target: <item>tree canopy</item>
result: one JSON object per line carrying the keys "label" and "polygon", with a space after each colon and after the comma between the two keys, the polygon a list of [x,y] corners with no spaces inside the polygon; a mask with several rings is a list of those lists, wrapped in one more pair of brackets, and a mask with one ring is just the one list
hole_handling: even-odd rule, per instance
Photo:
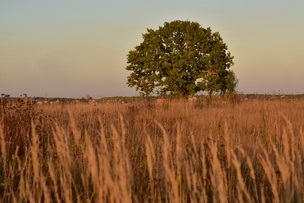
{"label": "tree canopy", "polygon": [[143,42],[128,53],[127,58],[127,70],[132,71],[128,78],[127,84],[131,87],[135,86],[137,91],[142,95],[147,96],[152,94],[163,95],[169,95],[185,97],[196,94],[198,92],[207,92],[211,95],[214,92],[220,92],[223,94],[227,92],[234,92],[237,82],[234,72],[229,69],[233,64],[233,57],[227,49],[227,45],[223,41],[218,32],[212,32],[210,28],[202,28],[198,22],[178,21],[166,22],[156,30],[151,29],[147,29],[147,33],[143,34]]}

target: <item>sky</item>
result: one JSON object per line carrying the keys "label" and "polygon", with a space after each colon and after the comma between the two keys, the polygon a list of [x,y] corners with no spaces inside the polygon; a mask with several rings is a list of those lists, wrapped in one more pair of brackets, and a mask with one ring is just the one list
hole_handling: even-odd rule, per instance
{"label": "sky", "polygon": [[127,76],[131,73],[125,69],[127,65],[127,53],[143,41],[142,34],[146,32],[147,28],[157,29],[166,22],[177,20],[187,20],[197,22],[204,28],[210,27],[213,32],[219,32],[234,58],[234,64],[231,68],[235,73],[238,79],[237,92],[247,94],[251,93],[268,94],[304,94],[304,0],[215,0],[211,1],[199,0],[155,0],[151,1],[143,0],[54,0],[50,1],[32,0],[23,1],[11,0],[7,1],[3,0],[0,4],[0,92],[16,97],[25,94],[31,96],[80,98],[89,95],[95,98],[114,96],[139,96],[135,89],[127,86]]}

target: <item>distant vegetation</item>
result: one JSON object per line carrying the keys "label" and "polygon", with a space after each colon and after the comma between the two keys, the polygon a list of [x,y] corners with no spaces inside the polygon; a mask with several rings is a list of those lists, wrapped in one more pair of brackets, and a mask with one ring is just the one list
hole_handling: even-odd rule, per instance
{"label": "distant vegetation", "polygon": [[[153,97],[150,101],[139,98],[109,98],[99,100],[96,106],[85,102],[74,103],[70,100],[60,99],[64,103],[53,105],[38,105],[31,101],[20,98],[1,97],[0,105],[0,202],[228,202],[304,202],[304,164],[304,134],[303,130],[304,122],[304,95],[289,96],[257,95],[236,95],[228,98],[213,97],[211,102],[207,97],[200,97],[195,103],[184,100],[168,100],[164,103],[155,103]],[[110,100],[126,102],[106,102]]]}
{"label": "distant vegetation", "polygon": [[[304,99],[304,94],[238,94],[234,93],[232,94],[228,94],[224,96],[220,95],[213,95],[212,100],[216,100],[220,99],[229,100],[236,99],[241,101],[246,100],[256,100],[254,99],[263,100],[291,100]],[[127,103],[134,102],[153,101],[157,98],[165,98],[173,100],[177,100],[180,99],[173,96],[149,96],[145,97],[139,96],[115,96],[111,97],[103,97],[93,99],[100,103]],[[49,101],[47,102],[59,100],[64,104],[72,103],[77,100],[81,103],[85,103],[89,100],[94,98],[88,95],[86,97],[78,98],[63,98],[55,97],[51,98],[39,97],[27,97],[27,101]],[[12,97],[8,94],[2,94],[0,98],[4,99],[5,98],[10,101],[16,101],[20,99],[24,99],[24,97]],[[210,100],[210,97],[207,95],[195,95],[199,100]]]}

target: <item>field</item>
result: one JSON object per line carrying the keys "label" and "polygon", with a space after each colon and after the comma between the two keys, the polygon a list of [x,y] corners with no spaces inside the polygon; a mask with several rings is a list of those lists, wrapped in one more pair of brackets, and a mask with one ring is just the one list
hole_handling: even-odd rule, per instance
{"label": "field", "polygon": [[241,98],[207,100],[203,99],[193,103],[182,101],[173,101],[157,104],[152,101],[135,101],[124,103],[100,103],[93,105],[80,103],[76,104],[36,105],[30,102],[21,101],[12,101],[2,98],[0,105],[0,117],[1,121],[0,134],[0,202],[7,202],[304,202],[304,99],[297,98],[253,99],[245,100]]}

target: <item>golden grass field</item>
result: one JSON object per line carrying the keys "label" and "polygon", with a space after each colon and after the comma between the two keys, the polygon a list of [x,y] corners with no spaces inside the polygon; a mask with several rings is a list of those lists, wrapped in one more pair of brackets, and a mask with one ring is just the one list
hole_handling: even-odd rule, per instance
{"label": "golden grass field", "polygon": [[213,202],[304,202],[304,99],[278,99],[269,100],[236,100],[216,99],[212,101],[200,100],[195,103],[175,101],[159,104],[143,101],[137,101],[126,103],[100,103],[96,105],[78,104],[37,105],[20,101],[11,102],[2,99],[0,105],[0,117],[1,121],[0,134],[1,151],[0,168],[0,202],[7,202]]}

